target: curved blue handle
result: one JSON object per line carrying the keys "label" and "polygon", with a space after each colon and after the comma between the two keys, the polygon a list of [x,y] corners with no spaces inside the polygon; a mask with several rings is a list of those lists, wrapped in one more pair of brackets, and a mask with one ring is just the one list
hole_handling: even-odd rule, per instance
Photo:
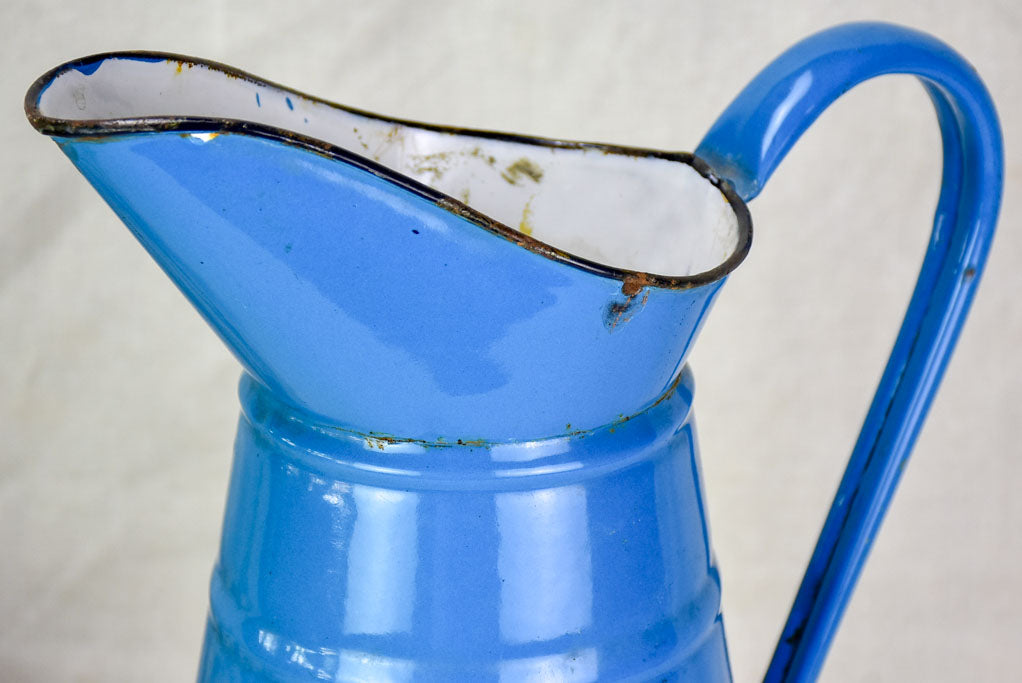
{"label": "curved blue handle", "polygon": [[983,269],[995,227],[1002,187],[1002,141],[993,102],[972,67],[948,46],[926,34],[889,24],[862,23],[838,26],[809,37],[786,51],[751,81],[713,125],[695,152],[723,177],[730,180],[744,199],[754,198],[799,136],[831,102],[856,84],[878,75],[898,73],[918,75],[935,105],[943,140],[943,182],[930,243],[902,326],[765,677],[765,681],[810,681],[817,675],[949,359]]}

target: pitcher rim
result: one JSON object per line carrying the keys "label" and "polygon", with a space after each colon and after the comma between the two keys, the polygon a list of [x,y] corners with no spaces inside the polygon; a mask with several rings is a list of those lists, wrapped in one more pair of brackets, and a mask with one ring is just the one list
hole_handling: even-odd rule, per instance
{"label": "pitcher rim", "polygon": [[[563,139],[437,124],[387,116],[323,99],[260,77],[216,61],[161,51],[130,50],[103,52],[68,61],[50,69],[32,83],[25,95],[24,110],[31,125],[40,133],[52,137],[85,139],[119,135],[166,132],[201,132],[243,134],[287,144],[364,170],[414,193],[448,212],[453,213],[514,244],[546,258],[603,277],[619,280],[626,295],[634,295],[644,287],[652,286],[667,289],[688,289],[711,284],[730,274],[746,257],[751,246],[752,224],[748,209],[730,181],[715,173],[707,162],[689,152],[675,152],[614,144]],[[445,134],[522,144],[551,149],[594,150],[604,154],[667,160],[687,164],[721,192],[736,217],[738,240],[731,254],[714,268],[691,275],[671,276],[613,266],[576,255],[539,240],[495,219],[457,199],[347,148],[285,128],[236,118],[185,115],[129,117],[96,119],[68,119],[46,116],[39,111],[39,101],[44,91],[63,73],[110,59],[132,59],[140,61],[166,61],[201,67],[263,87],[271,88],[349,113],[391,124],[418,128]]]}

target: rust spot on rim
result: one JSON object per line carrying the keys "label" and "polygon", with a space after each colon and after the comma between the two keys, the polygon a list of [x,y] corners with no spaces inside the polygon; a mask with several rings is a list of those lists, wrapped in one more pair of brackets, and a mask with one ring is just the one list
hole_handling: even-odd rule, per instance
{"label": "rust spot on rim", "polygon": [[622,293],[629,297],[633,297],[644,288],[654,284],[653,279],[648,273],[638,272],[633,272],[628,274],[623,278],[622,289]]}

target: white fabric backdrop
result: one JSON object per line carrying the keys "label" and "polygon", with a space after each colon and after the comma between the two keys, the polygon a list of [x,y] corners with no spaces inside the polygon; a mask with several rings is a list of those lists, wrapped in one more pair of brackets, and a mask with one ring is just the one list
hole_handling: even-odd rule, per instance
{"label": "white fabric backdrop", "polygon": [[[976,66],[1000,107],[1007,145],[1007,182],[1000,231],[973,313],[824,671],[825,681],[994,680],[1017,676],[1016,649],[1022,638],[1022,463],[1017,431],[1022,421],[1022,287],[1018,141],[1022,128],[1022,6],[1013,0],[829,3],[563,2],[467,3],[193,1],[158,3],[7,0],[0,9],[5,74],[0,82],[3,212],[0,221],[0,679],[7,681],[176,681],[194,678],[206,604],[206,584],[215,554],[236,412],[236,364],[56,147],[30,129],[20,109],[24,91],[38,74],[66,59],[114,49],[165,50],[211,58],[329,99],[395,116],[467,126],[670,149],[692,149],[718,112],[769,59],[803,35],[843,20],[882,19],[922,28],[950,42]],[[713,536],[723,577],[725,618],[736,681],[760,677],[901,317],[927,237],[939,183],[939,137],[931,107],[920,85],[903,76],[865,84],[842,99],[808,132],[751,208],[756,232],[751,256],[729,282],[696,350],[697,405]]]}

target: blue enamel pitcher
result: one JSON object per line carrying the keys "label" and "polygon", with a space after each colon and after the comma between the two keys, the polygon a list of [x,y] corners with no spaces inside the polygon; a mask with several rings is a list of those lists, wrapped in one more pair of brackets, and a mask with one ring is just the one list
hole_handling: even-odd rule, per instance
{"label": "blue enamel pitcher", "polygon": [[692,411],[693,381],[685,359],[723,283],[751,247],[751,221],[746,207],[802,132],[836,97],[863,80],[890,72],[916,74],[933,100],[943,137],[943,182],[932,235],[906,317],[766,675],[767,681],[811,681],[819,669],[948,360],[984,266],[1001,195],[1002,149],[994,107],[973,69],[945,44],[919,32],[884,24],[852,24],[815,34],[779,56],[739,94],[691,155],[467,130],[390,119],[322,101],[218,64],[181,56],[140,52],[104,54],[66,63],[38,79],[26,96],[31,124],[54,139],[243,364],[241,414],[199,677],[202,681],[726,681],[731,679],[720,606],[720,583],[708,535]]}

